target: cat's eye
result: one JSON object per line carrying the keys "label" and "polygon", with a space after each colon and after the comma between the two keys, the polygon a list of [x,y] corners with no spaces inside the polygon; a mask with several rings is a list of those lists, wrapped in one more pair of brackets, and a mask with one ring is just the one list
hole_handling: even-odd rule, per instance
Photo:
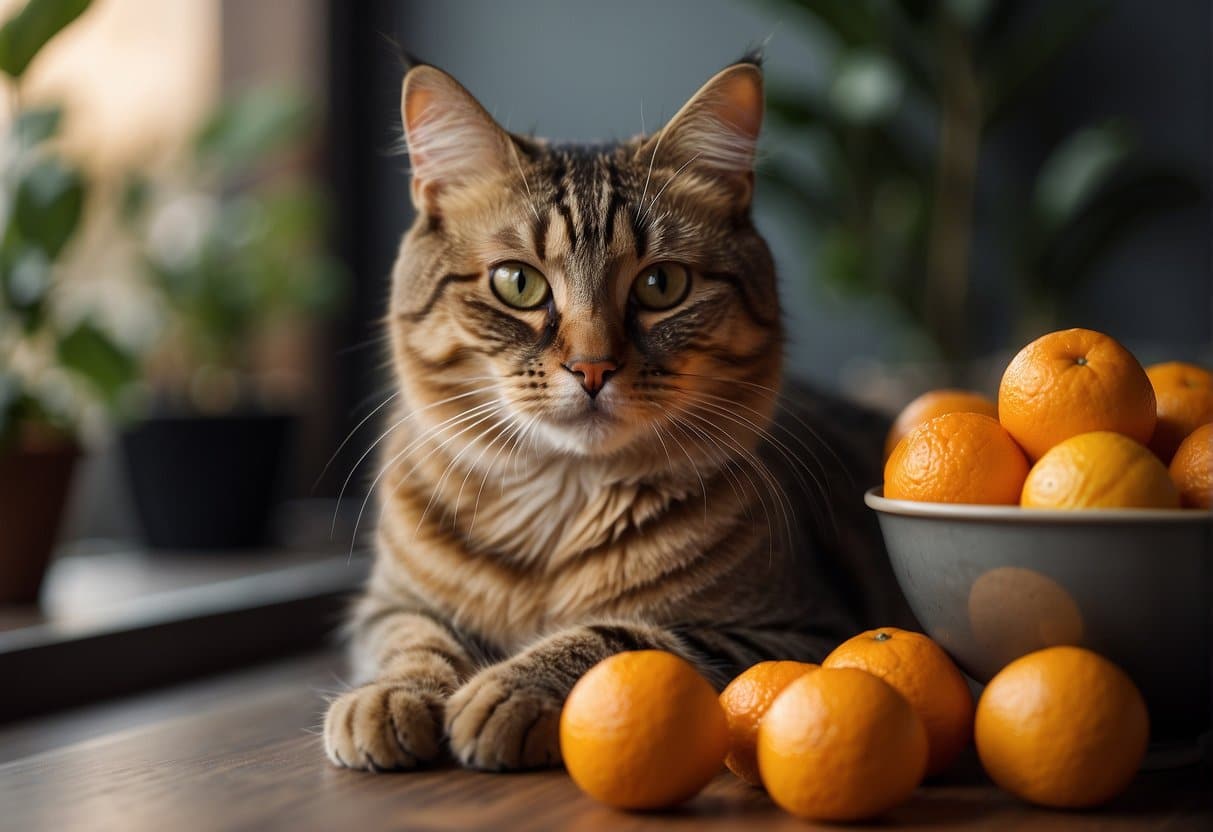
{"label": "cat's eye", "polygon": [[639,305],[647,309],[657,311],[669,309],[681,303],[686,297],[689,291],[691,281],[688,269],[680,264],[667,262],[650,266],[640,273],[633,284],[632,293]]}
{"label": "cat's eye", "polygon": [[500,300],[507,305],[519,309],[533,309],[545,303],[550,293],[549,284],[543,275],[535,268],[519,262],[507,262],[494,267],[490,273],[490,284],[493,291]]}

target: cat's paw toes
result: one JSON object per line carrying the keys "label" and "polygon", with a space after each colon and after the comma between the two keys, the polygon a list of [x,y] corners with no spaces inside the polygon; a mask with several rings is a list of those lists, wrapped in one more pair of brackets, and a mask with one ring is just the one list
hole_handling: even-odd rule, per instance
{"label": "cat's paw toes", "polygon": [[550,767],[560,764],[559,721],[562,703],[551,691],[531,683],[518,672],[505,667],[486,670],[472,679],[454,694],[446,706],[446,730],[452,752],[464,766],[483,770],[500,771]]}
{"label": "cat's paw toes", "polygon": [[335,765],[355,769],[377,771],[409,769],[438,756],[441,750],[443,698],[436,693],[418,690],[398,683],[376,682],[348,691],[330,704],[324,722],[324,743],[327,756]]}

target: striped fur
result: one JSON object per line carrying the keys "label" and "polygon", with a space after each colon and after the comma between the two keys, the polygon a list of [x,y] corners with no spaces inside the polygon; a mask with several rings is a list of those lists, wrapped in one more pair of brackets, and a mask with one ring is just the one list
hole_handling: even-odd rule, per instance
{"label": "striped fur", "polygon": [[[404,119],[414,153],[429,159],[413,171],[419,217],[405,238],[396,264],[388,325],[399,393],[376,486],[381,502],[375,569],[353,618],[355,665],[363,684],[333,701],[325,721],[326,750],[337,765],[376,770],[412,767],[439,756],[444,743],[464,765],[499,771],[558,764],[557,721],[562,701],[579,674],[613,652],[650,648],[674,651],[696,663],[718,686],[751,663],[770,658],[816,660],[861,625],[906,623],[907,614],[859,495],[878,476],[883,420],[820,395],[780,388],[783,337],[772,257],[748,217],[752,154],[761,114],[761,75],[752,61],[718,73],[659,134],[613,145],[563,147],[507,134],[456,84],[430,67],[414,68],[405,81]],[[528,263],[547,277],[551,297],[533,311],[510,308],[490,291],[488,273],[504,260]],[[629,291],[634,278],[653,263],[684,263],[693,274],[689,295],[670,310],[648,312]],[[589,397],[568,365],[586,357],[611,360],[618,367],[598,396]],[[477,160],[474,177],[453,151],[455,138],[424,132],[450,116]],[[410,122],[410,88],[427,91]]]}

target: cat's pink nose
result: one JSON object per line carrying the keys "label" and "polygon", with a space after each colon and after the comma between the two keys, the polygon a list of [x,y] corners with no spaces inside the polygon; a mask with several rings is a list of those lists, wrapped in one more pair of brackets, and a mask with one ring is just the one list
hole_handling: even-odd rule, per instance
{"label": "cat's pink nose", "polygon": [[577,359],[564,366],[567,371],[580,376],[581,385],[591,398],[595,397],[618,368],[617,363],[610,359],[594,360],[587,360]]}

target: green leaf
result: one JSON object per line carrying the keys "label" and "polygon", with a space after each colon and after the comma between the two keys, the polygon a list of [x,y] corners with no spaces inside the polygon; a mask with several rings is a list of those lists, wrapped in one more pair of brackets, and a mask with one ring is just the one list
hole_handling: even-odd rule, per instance
{"label": "green leaf", "polygon": [[14,79],[20,77],[33,59],[46,43],[87,9],[91,0],[28,0],[25,6],[5,23],[0,29],[0,69]]}
{"label": "green leaf", "polygon": [[24,171],[18,184],[15,205],[15,224],[23,240],[41,248],[49,260],[55,260],[76,229],[82,214],[85,186],[83,178],[78,171],[53,158],[45,158],[35,163]]}
{"label": "green leaf", "polygon": [[1081,129],[1073,133],[1057,146],[1043,164],[1037,177],[1033,201],[1033,206],[1044,229],[1052,230],[1068,222],[1103,184],[1132,151],[1132,142],[1126,131],[1115,122],[1102,125]]}
{"label": "green leaf", "polygon": [[1001,43],[988,48],[987,68],[982,74],[982,100],[985,104],[987,125],[994,124],[1044,76],[1047,69],[1056,62],[1071,44],[1090,29],[1107,12],[1108,4],[1103,0],[1069,0],[1065,2],[1044,4],[1043,10],[1018,26],[1018,31],[1001,39]]}
{"label": "green leaf", "polygon": [[105,401],[111,405],[115,404],[124,387],[136,377],[136,366],[133,358],[107,335],[89,322],[83,321],[58,342],[58,355],[63,366],[89,382]]}
{"label": "green leaf", "polygon": [[25,148],[32,147],[52,137],[57,133],[62,117],[63,111],[60,106],[53,106],[37,107],[24,110],[17,117],[13,126],[13,133],[17,140],[20,147]]}
{"label": "green leaf", "polygon": [[127,173],[120,201],[120,215],[123,221],[129,225],[135,223],[143,216],[148,204],[152,190],[150,182],[143,174],[137,171]]}
{"label": "green leaf", "polygon": [[254,88],[224,103],[203,127],[195,139],[196,151],[204,164],[212,164],[229,173],[243,170],[270,154],[297,140],[312,123],[312,113],[308,101],[296,91],[278,87]]}
{"label": "green leaf", "polygon": [[977,29],[987,18],[995,4],[992,0],[943,0],[943,4],[950,16],[970,29]]}
{"label": "green leaf", "polygon": [[876,39],[879,33],[878,17],[868,3],[855,0],[802,0],[795,4],[811,14],[843,43],[850,46],[867,44]]}
{"label": "green leaf", "polygon": [[818,255],[818,266],[822,279],[843,293],[850,295],[861,295],[869,286],[869,270],[864,246],[859,238],[847,229],[839,227],[835,227],[823,232]]}
{"label": "green leaf", "polygon": [[875,122],[888,118],[899,106],[904,85],[904,80],[897,66],[886,56],[878,52],[869,50],[854,50],[843,55],[835,69],[835,73],[829,92],[829,97],[835,111],[849,122],[859,124]]}
{"label": "green leaf", "polygon": [[30,332],[37,328],[42,320],[45,301],[51,287],[51,264],[44,253],[36,247],[16,245],[7,247],[0,262],[0,289],[10,309],[16,313],[26,331]]}
{"label": "green leaf", "polygon": [[1076,287],[1086,282],[1103,260],[1136,231],[1158,216],[1198,204],[1203,194],[1193,177],[1176,170],[1130,161],[1100,188],[1068,222],[1036,241],[1028,267],[1034,287],[1039,292],[1064,298]]}

